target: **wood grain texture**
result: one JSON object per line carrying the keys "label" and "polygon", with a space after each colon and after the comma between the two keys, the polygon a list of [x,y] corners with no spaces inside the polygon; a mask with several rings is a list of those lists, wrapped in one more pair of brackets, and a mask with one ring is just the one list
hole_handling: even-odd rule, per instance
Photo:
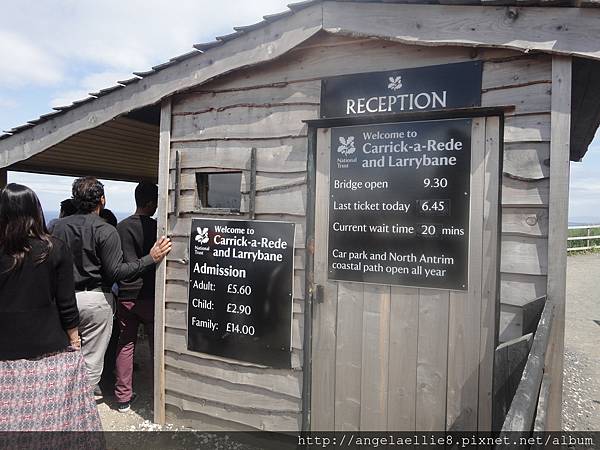
{"label": "wood grain texture", "polygon": [[[153,372],[154,376],[154,422],[161,424],[165,424],[165,377],[164,354],[164,323],[165,319],[164,306],[166,298],[166,273],[167,261],[163,260],[156,269],[155,308]],[[168,212],[169,208],[167,195],[169,174],[170,133],[171,125],[171,103],[168,99],[161,106],[159,152],[159,194],[157,222],[157,234],[165,237],[168,233]]]}
{"label": "wood grain texture", "polygon": [[502,210],[502,234],[529,236],[535,236],[544,237],[548,235],[548,211],[546,207],[530,208],[524,208],[504,207]]}
{"label": "wood grain texture", "polygon": [[500,159],[500,121],[498,117],[488,117],[486,121],[484,201],[483,222],[482,287],[481,325],[479,359],[480,363],[479,376],[479,390],[478,431],[490,431],[492,426],[492,407],[494,350],[496,346],[497,324],[497,313],[499,308],[498,257],[500,252],[498,238],[500,224],[499,209]]}
{"label": "wood grain texture", "polygon": [[238,408],[233,408],[229,405],[224,403],[208,401],[204,399],[200,402],[196,397],[189,395],[189,390],[172,388],[167,390],[166,401],[169,406],[176,407],[178,411],[171,420],[175,423],[202,431],[223,431],[227,432],[236,431],[276,430],[300,429],[300,415],[292,413],[280,413],[272,412],[268,413]]}
{"label": "wood grain texture", "polygon": [[204,359],[200,355],[182,354],[171,351],[166,351],[165,360],[169,366],[195,373],[201,373],[208,378],[221,379],[234,384],[262,389],[276,394],[280,393],[295,398],[301,399],[302,372],[268,368],[242,367],[218,361]]}
{"label": "wood grain texture", "polygon": [[551,85],[549,82],[530,84],[525,86],[511,87],[507,87],[503,89],[495,89],[482,93],[481,106],[515,105],[515,110],[506,113],[508,115],[525,114],[546,113],[550,111]]}
{"label": "wood grain texture", "polygon": [[600,59],[600,39],[595,32],[600,16],[600,11],[571,8],[566,11],[549,8],[530,7],[523,9],[512,19],[506,16],[506,8],[481,6],[441,6],[379,3],[375,4],[326,2],[323,7],[323,30],[334,33],[361,37],[373,36],[413,44],[439,46],[487,46],[529,51],[534,50],[566,55],[575,54]]}
{"label": "wood grain texture", "polygon": [[[253,367],[263,369],[267,369],[267,367],[259,364],[236,360],[231,359],[214,355],[200,353],[187,350],[187,339],[185,331],[175,328],[165,327],[165,349],[169,351],[201,358],[211,362],[213,361],[225,363],[229,364],[235,367]],[[293,349],[291,354],[292,366],[295,372],[302,367],[302,353],[297,350]]]}
{"label": "wood grain texture", "polygon": [[166,388],[188,393],[201,403],[202,400],[229,405],[236,408],[256,411],[265,414],[271,412],[297,413],[299,409],[299,399],[288,397],[279,393],[274,393],[251,386],[230,383],[225,380],[209,379],[196,372],[191,372],[167,365],[168,369],[166,376]]}
{"label": "wood grain texture", "polygon": [[523,55],[521,58],[501,61],[485,61],[482,79],[482,90],[501,89],[513,85],[526,85],[542,81],[551,82],[551,56],[543,54],[536,54],[538,55],[528,56]]}
{"label": "wood grain texture", "polygon": [[306,137],[301,136],[296,138],[270,138],[258,141],[244,139],[223,141],[176,142],[172,144],[173,151],[171,158],[174,159],[174,151],[179,150],[181,157],[181,169],[195,169],[201,167],[210,167],[239,170],[250,170],[250,152],[252,147],[257,148],[257,172],[306,172],[307,146]]}
{"label": "wood grain texture", "polygon": [[[255,210],[256,214],[280,214],[304,217],[306,214],[306,185],[295,185],[275,190],[263,191],[257,194],[255,200]],[[186,214],[193,213],[202,213],[202,206],[197,193],[195,190],[186,190],[180,192],[178,205],[180,213]],[[249,194],[241,194],[241,198],[240,213],[249,213]],[[172,197],[175,195],[175,191],[170,191],[168,196]]]}
{"label": "wood grain texture", "polygon": [[526,303],[534,299],[541,297],[546,294],[547,277],[543,275],[529,275],[523,274],[501,273],[501,289],[500,287],[501,302],[517,306],[522,306]]}
{"label": "wood grain texture", "polygon": [[504,157],[503,172],[512,178],[519,179],[526,181],[531,180],[539,180],[549,177],[550,167],[550,142],[515,142],[513,143],[507,143],[504,147]]}
{"label": "wood grain texture", "polygon": [[416,430],[429,431],[444,431],[446,424],[446,395],[448,351],[448,327],[449,293],[445,291],[425,289],[419,289],[418,353],[417,360],[416,426]]}
{"label": "wood grain texture", "polygon": [[284,82],[270,86],[259,87],[251,90],[237,90],[222,92],[217,92],[210,90],[210,86],[201,87],[202,91],[175,97],[173,105],[173,114],[180,115],[228,109],[232,107],[244,107],[261,105],[267,107],[276,104],[309,104],[318,105],[320,101],[320,81],[316,80],[289,84]]}
{"label": "wood grain texture", "polygon": [[364,285],[359,283],[341,282],[338,285],[338,298],[343,300],[338,302],[337,323],[335,382],[335,430],[345,431],[360,430],[361,404],[361,372],[363,348],[363,323]]}
{"label": "wood grain texture", "polygon": [[552,201],[549,208],[548,252],[552,255],[548,269],[548,280],[547,289],[548,301],[555,304],[555,315],[550,343],[552,350],[549,371],[551,378],[550,394],[548,400],[548,430],[561,430],[564,350],[565,308],[566,294],[566,271],[568,224],[570,150],[572,59],[568,57],[553,57],[552,76],[553,95],[552,100],[552,124],[550,182],[550,194]]}
{"label": "wood grain texture", "polygon": [[[301,185],[306,183],[306,172],[277,173],[271,172],[256,172],[256,192],[263,192]],[[179,185],[181,190],[194,190],[197,188],[196,183],[196,172],[203,172],[213,173],[221,171],[227,171],[232,169],[218,169],[203,166],[195,169],[182,169],[180,175],[180,181]],[[250,172],[244,169],[236,169],[243,170],[241,176],[241,192],[248,194],[250,187]],[[171,170],[170,184],[169,189],[174,189],[175,181],[175,171]]]}
{"label": "wood grain texture", "polygon": [[390,313],[390,323],[388,383],[388,395],[387,430],[404,431],[411,431],[416,429],[416,421],[415,412],[417,381],[417,353],[418,331],[419,301],[419,290],[415,288],[408,288],[391,286]]}
{"label": "wood grain texture", "polygon": [[546,238],[503,235],[501,246],[501,266],[500,270],[505,273],[514,273],[536,275],[546,275],[548,272],[548,242]]}
{"label": "wood grain texture", "polygon": [[530,207],[547,206],[549,203],[549,188],[550,184],[548,179],[526,182],[528,181],[517,180],[504,175],[502,178],[502,207],[508,207],[512,206],[517,207]]}
{"label": "wood grain texture", "polygon": [[501,430],[502,426],[519,383],[533,340],[533,334],[530,333],[499,345],[495,351],[494,358],[494,404],[493,427],[492,429],[496,431]]}
{"label": "wood grain texture", "polygon": [[500,309],[499,328],[498,332],[499,336],[499,342],[503,343],[523,336],[523,307],[506,304],[501,304]]}
{"label": "wood grain texture", "polygon": [[200,114],[173,116],[172,140],[178,141],[228,139],[266,138],[294,136],[305,136],[307,128],[303,120],[314,119],[318,117],[318,107],[307,105],[275,105],[269,108],[248,107],[218,111],[212,111]]}
{"label": "wood grain texture", "polygon": [[384,431],[387,429],[389,344],[390,310],[390,287],[383,285],[364,285],[364,302],[362,334],[362,360],[361,383],[360,430]]}
{"label": "wood grain texture", "polygon": [[329,184],[330,132],[328,128],[317,131],[317,159],[315,218],[315,239],[314,272],[315,284],[323,286],[324,294],[324,302],[314,304],[313,335],[313,345],[312,352],[313,356],[311,425],[312,431],[327,430],[334,430],[335,422],[336,338],[338,287],[336,282],[327,281],[327,247],[328,225]]}
{"label": "wood grain texture", "polygon": [[[345,74],[392,70],[458,62],[476,59],[488,60],[520,54],[513,51],[481,48],[475,49],[456,47],[426,47],[402,44],[384,39],[350,39],[346,37],[328,34],[321,34],[307,41],[305,46],[299,46],[279,59],[267,65],[256,66],[251,72],[237,71],[208,83],[202,87],[215,91],[225,91],[235,89],[244,89],[276,83],[290,83],[310,81],[327,77]],[[490,77],[495,79],[494,83],[506,86],[515,84],[513,73],[506,72],[495,78],[490,72]],[[368,54],[369,58],[355,58],[359,54]]]}
{"label": "wood grain texture", "polygon": [[506,118],[504,132],[504,142],[510,143],[526,141],[537,142],[550,141],[550,114],[536,114],[532,115],[510,116]]}
{"label": "wood grain texture", "polygon": [[473,119],[471,135],[471,189],[469,239],[470,241],[468,257],[469,263],[469,281],[468,292],[450,292],[448,342],[448,351],[446,415],[445,430],[476,431],[478,422],[479,384],[479,355],[482,299],[483,231],[485,173],[485,161],[486,119]]}

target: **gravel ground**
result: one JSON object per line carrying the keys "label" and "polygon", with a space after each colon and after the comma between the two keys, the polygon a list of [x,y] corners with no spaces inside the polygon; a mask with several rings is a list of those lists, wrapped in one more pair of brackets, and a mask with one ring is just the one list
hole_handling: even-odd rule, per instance
{"label": "gravel ground", "polygon": [[160,425],[153,423],[153,391],[152,364],[148,342],[146,337],[140,333],[136,347],[134,377],[134,391],[139,395],[131,407],[130,411],[123,413],[117,411],[113,392],[104,392],[105,396],[102,400],[97,401],[104,431],[173,431],[186,428],[179,428],[171,424]]}
{"label": "gravel ground", "polygon": [[600,255],[596,254],[569,256],[567,272],[567,292],[563,397],[563,429],[567,431],[600,431],[600,265]]}

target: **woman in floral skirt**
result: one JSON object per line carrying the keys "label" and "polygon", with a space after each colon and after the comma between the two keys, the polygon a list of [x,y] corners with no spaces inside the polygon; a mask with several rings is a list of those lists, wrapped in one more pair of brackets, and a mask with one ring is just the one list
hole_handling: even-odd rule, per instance
{"label": "woman in floral skirt", "polygon": [[72,257],[65,244],[48,234],[39,200],[34,192],[26,186],[11,183],[0,191],[0,431],[101,431],[101,425],[96,404],[90,389],[82,356],[78,331],[79,317],[74,290]]}

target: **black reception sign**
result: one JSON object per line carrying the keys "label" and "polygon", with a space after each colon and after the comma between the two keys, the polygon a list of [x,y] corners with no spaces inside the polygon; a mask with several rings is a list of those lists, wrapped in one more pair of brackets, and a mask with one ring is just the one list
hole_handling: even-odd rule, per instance
{"label": "black reception sign", "polygon": [[328,258],[329,279],[457,290],[466,290],[468,282],[468,261],[470,186],[471,119],[456,119],[415,122],[409,122],[332,128],[332,145],[331,149]]}
{"label": "black reception sign", "polygon": [[193,219],[190,244],[190,276],[188,314],[188,349],[200,352],[281,368],[290,368],[294,245],[295,223],[234,220]]}
{"label": "black reception sign", "polygon": [[480,60],[467,62],[389,71],[347,75],[325,79],[322,83],[321,118],[385,114],[481,106],[481,96],[482,64]]}

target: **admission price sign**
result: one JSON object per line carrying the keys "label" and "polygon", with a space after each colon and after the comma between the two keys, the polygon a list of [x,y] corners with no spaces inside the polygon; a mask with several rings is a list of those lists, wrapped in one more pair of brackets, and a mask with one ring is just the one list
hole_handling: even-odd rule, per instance
{"label": "admission price sign", "polygon": [[190,244],[190,274],[188,316],[188,349],[200,352],[281,368],[290,368],[294,244],[295,224],[280,222],[232,220],[193,219]]}
{"label": "admission price sign", "polygon": [[471,119],[454,119],[342,127],[332,129],[330,176],[328,261],[329,279],[456,290],[466,290],[468,286],[468,261],[470,185]]}

